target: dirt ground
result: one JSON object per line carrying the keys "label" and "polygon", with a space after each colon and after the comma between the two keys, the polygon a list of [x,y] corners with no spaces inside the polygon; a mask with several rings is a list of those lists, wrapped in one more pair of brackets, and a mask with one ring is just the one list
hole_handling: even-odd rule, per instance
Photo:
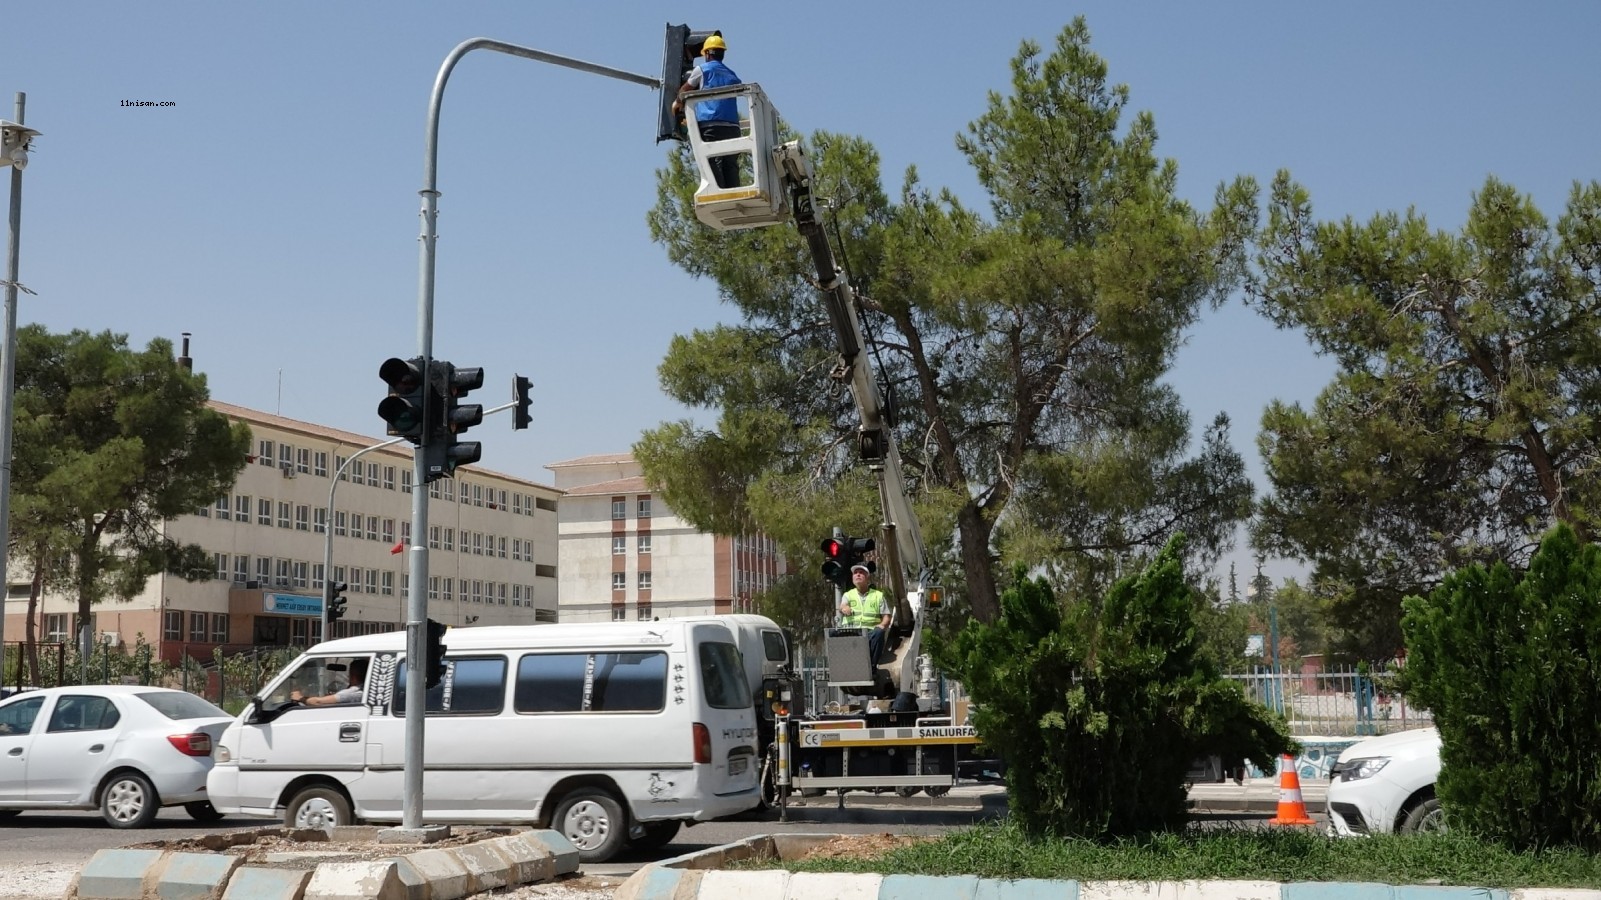
{"label": "dirt ground", "polygon": [[930,836],[897,835],[885,832],[877,834],[863,834],[841,835],[814,847],[800,858],[805,860],[855,858],[876,858],[894,849],[931,840]]}

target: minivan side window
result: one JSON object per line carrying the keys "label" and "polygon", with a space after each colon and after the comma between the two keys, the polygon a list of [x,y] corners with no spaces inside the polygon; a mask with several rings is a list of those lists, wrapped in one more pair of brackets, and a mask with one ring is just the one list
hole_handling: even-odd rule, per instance
{"label": "minivan side window", "polygon": [[699,645],[698,650],[703,688],[707,703],[715,709],[735,709],[752,706],[753,696],[745,676],[739,650],[731,643],[709,641]]}
{"label": "minivan side window", "polygon": [[788,658],[788,651],[784,637],[781,632],[764,630],[762,636],[765,657],[767,661],[778,662],[785,662]]}
{"label": "minivan side window", "polygon": [[665,708],[667,676],[667,654],[660,652],[530,653],[519,660],[513,708],[520,713],[628,713],[659,712]]}
{"label": "minivan side window", "polygon": [[[507,660],[500,656],[447,659],[447,673],[440,683],[426,692],[426,715],[495,715],[503,709],[504,701]],[[396,668],[396,679],[391,712],[396,718],[405,716],[407,667],[403,660]]]}

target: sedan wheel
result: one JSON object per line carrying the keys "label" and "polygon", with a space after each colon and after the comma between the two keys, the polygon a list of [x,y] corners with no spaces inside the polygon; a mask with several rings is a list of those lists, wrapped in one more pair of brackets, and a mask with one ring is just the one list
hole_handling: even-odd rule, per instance
{"label": "sedan wheel", "polygon": [[127,772],[114,776],[106,785],[102,792],[101,809],[104,818],[112,827],[122,829],[142,828],[148,825],[159,813],[160,801],[153,786],[143,775],[133,772]]}
{"label": "sedan wheel", "polygon": [[209,823],[221,820],[224,816],[216,810],[210,802],[202,800],[183,804],[183,808],[190,817],[198,822]]}
{"label": "sedan wheel", "polygon": [[1443,810],[1438,799],[1434,797],[1430,797],[1411,809],[1400,826],[1401,833],[1426,833],[1443,832],[1447,830]]}

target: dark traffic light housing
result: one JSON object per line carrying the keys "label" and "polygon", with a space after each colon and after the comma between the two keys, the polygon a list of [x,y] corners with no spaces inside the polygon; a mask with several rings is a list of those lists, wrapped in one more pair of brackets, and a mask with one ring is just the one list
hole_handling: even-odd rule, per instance
{"label": "dark traffic light housing", "polygon": [[870,538],[839,537],[826,539],[819,546],[825,557],[821,570],[824,578],[843,590],[851,589],[853,585],[851,570],[855,565],[863,565],[871,572],[876,572],[876,563],[866,558],[876,550],[876,542]]}
{"label": "dark traffic light housing", "polygon": [[434,361],[430,379],[442,399],[442,412],[435,420],[425,447],[425,483],[452,477],[459,466],[479,462],[482,450],[480,442],[461,441],[458,436],[483,420],[482,404],[466,404],[459,402],[472,391],[482,387],[484,379],[483,368],[471,367],[458,368],[448,362]]}
{"label": "dark traffic light housing", "polygon": [[430,379],[426,376],[422,356],[410,359],[390,358],[380,365],[379,376],[389,387],[389,395],[378,404],[377,412],[386,423],[386,432],[389,436],[402,437],[414,445],[419,444],[427,427],[427,392],[430,388]]}
{"label": "dark traffic light housing", "polygon": [[513,384],[513,430],[524,430],[531,424],[530,399],[531,382],[529,378],[519,375],[514,375]]}
{"label": "dark traffic light housing", "polygon": [[348,587],[347,583],[329,580],[325,585],[325,593],[324,597],[327,621],[331,624],[344,616],[346,609],[347,601],[344,594]]}
{"label": "dark traffic light housing", "polygon": [[426,619],[425,676],[425,684],[428,689],[432,689],[441,683],[446,673],[445,648],[443,641],[448,625],[431,619]]}
{"label": "dark traffic light housing", "polygon": [[666,140],[688,141],[688,136],[680,116],[674,114],[673,104],[689,73],[702,53],[705,41],[713,35],[722,36],[720,31],[692,31],[689,26],[667,24],[665,37],[658,126],[657,143]]}

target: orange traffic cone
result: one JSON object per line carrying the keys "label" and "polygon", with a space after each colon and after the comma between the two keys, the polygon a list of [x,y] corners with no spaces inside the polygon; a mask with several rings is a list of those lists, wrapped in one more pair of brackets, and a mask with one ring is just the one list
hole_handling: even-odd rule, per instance
{"label": "orange traffic cone", "polygon": [[1309,816],[1301,791],[1299,779],[1294,766],[1294,758],[1286,754],[1281,759],[1280,790],[1276,816],[1268,821],[1272,825],[1315,825],[1316,821]]}

